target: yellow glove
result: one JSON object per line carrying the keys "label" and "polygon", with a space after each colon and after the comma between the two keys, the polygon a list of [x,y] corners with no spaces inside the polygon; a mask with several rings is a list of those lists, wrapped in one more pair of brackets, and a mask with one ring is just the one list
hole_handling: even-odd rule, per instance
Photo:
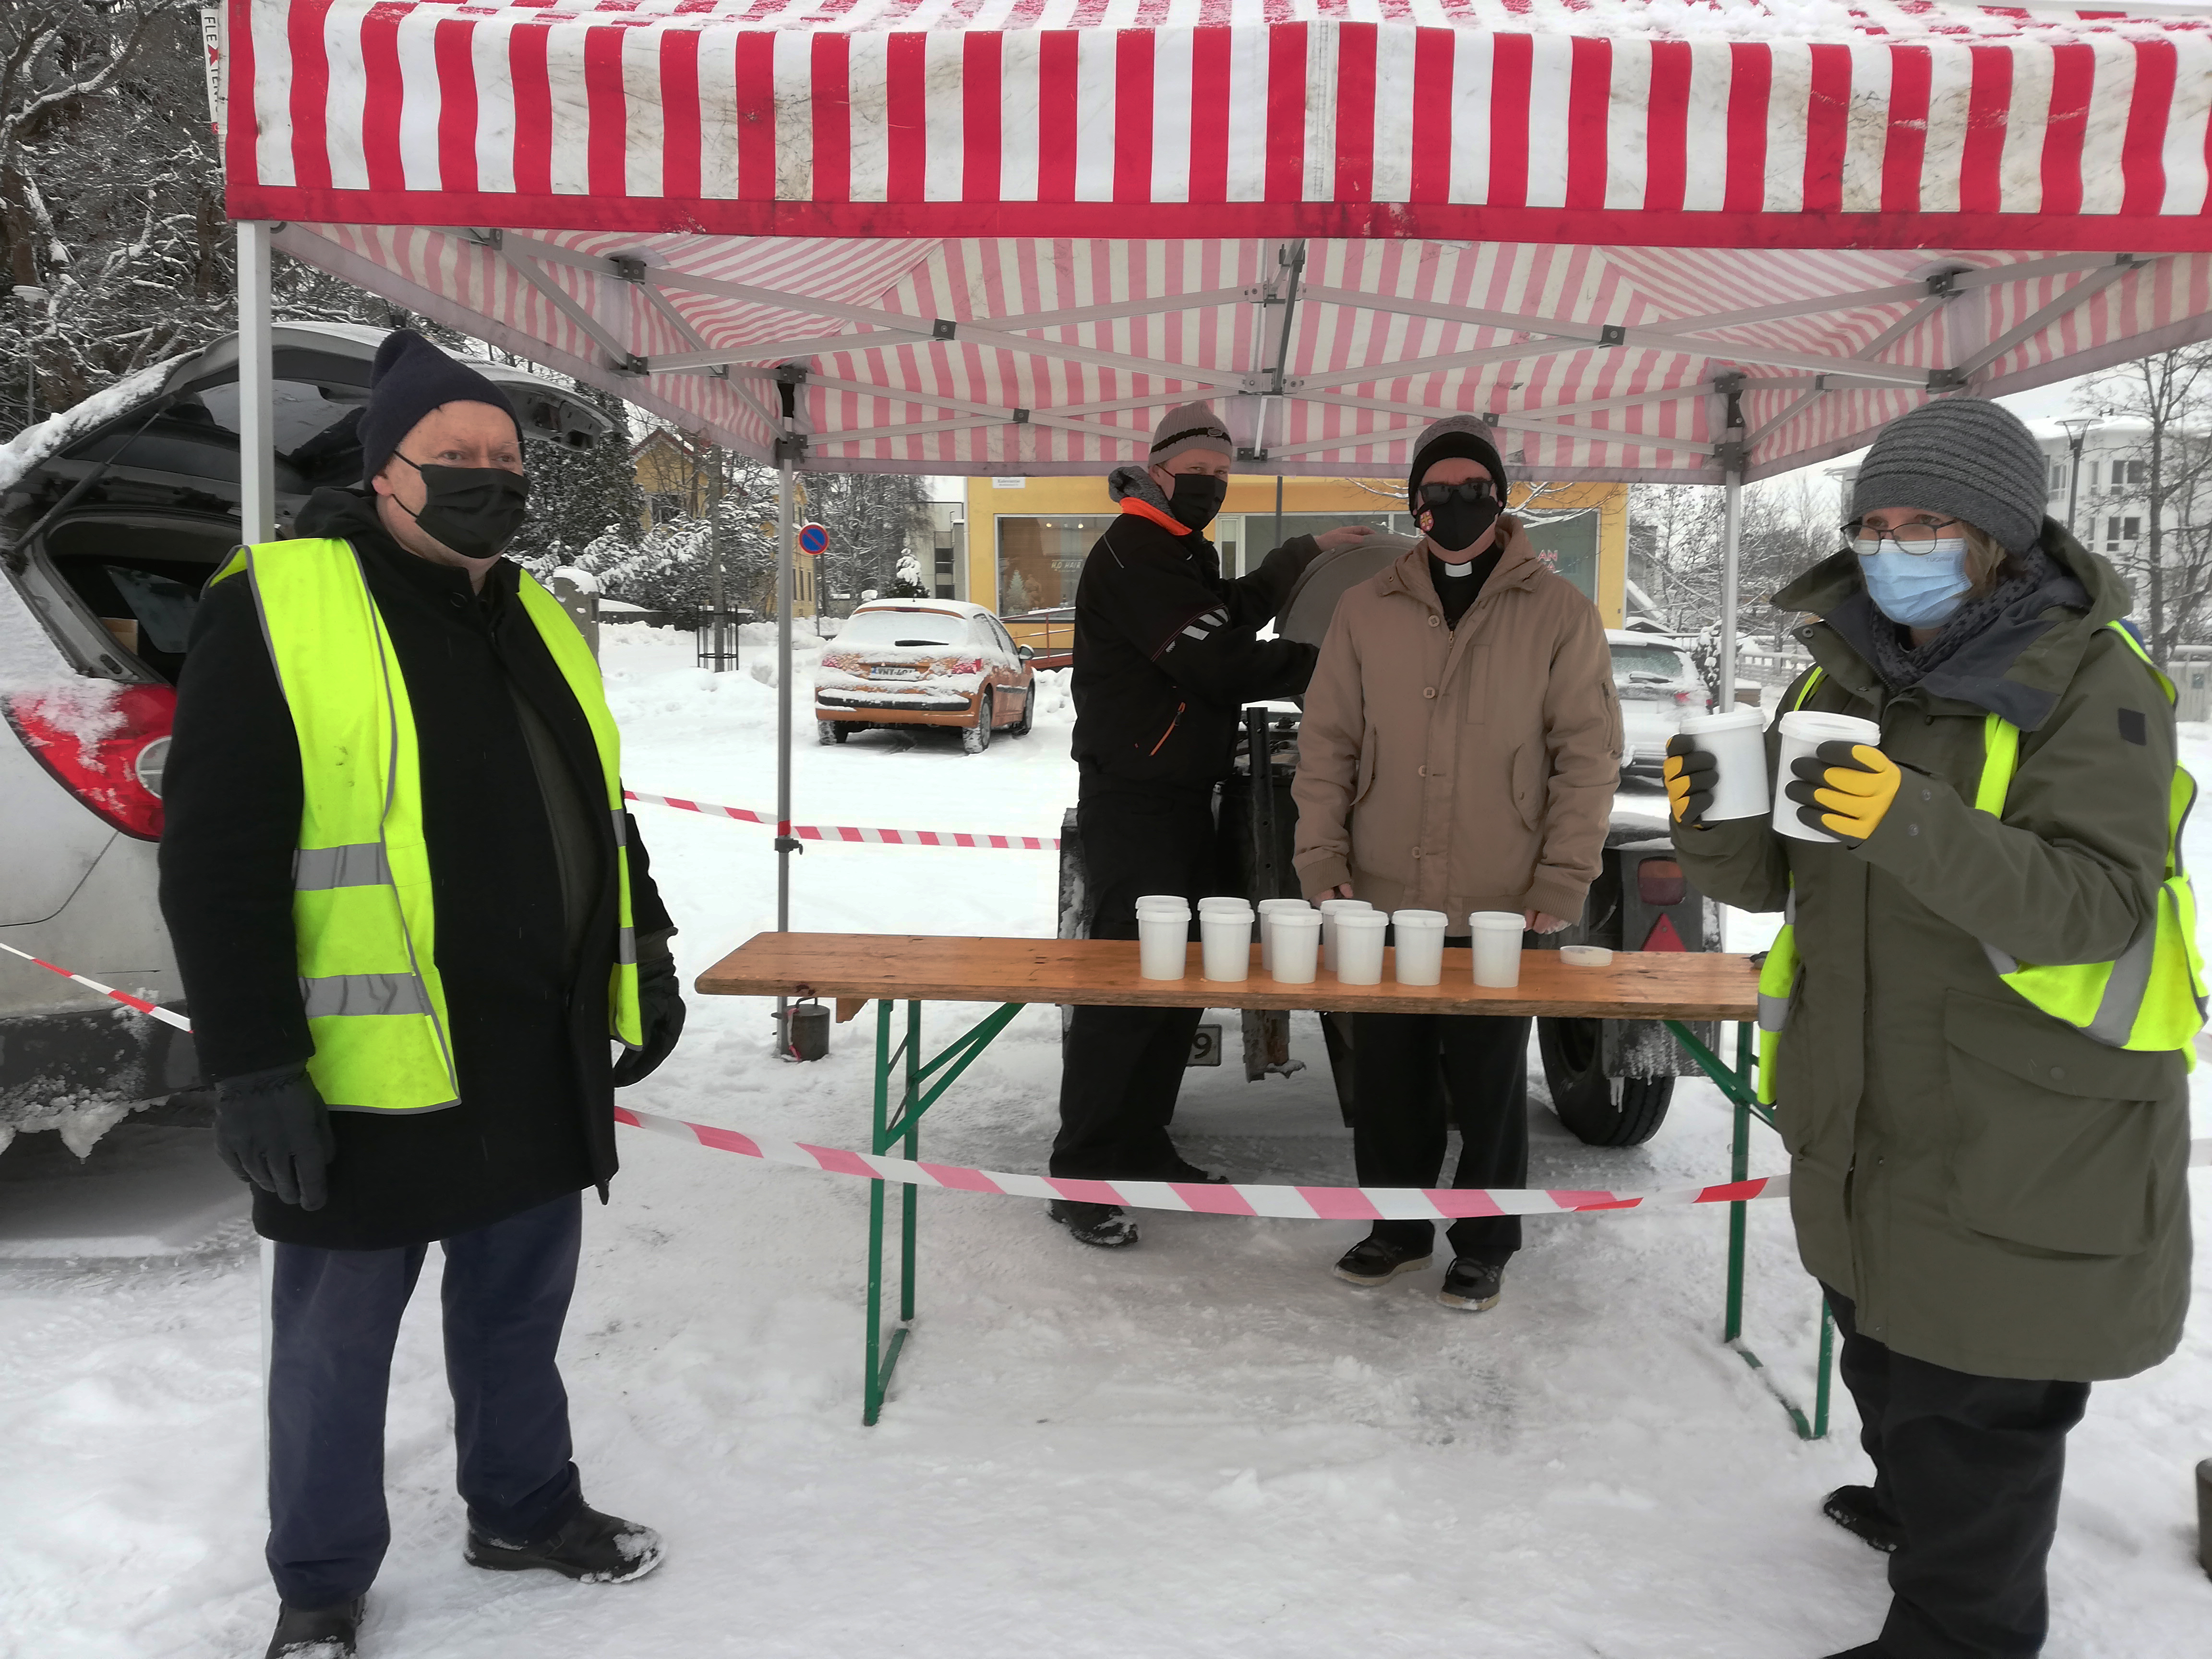
{"label": "yellow glove", "polygon": [[1798,757],[1791,765],[1796,780],[1785,787],[1785,796],[1798,805],[1799,817],[1807,826],[1825,830],[1854,847],[1873,836],[1901,786],[1901,772],[1877,747],[1841,740],[1821,744],[1812,756]]}
{"label": "yellow glove", "polygon": [[1673,821],[1688,827],[1703,828],[1703,815],[1712,805],[1717,778],[1717,759],[1711,753],[1697,747],[1694,738],[1679,734],[1669,740],[1662,771]]}

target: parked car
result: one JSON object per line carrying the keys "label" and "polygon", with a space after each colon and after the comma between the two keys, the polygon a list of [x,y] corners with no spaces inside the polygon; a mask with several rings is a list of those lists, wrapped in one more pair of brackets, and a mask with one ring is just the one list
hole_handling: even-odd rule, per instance
{"label": "parked car", "polygon": [[1024,612],[1002,618],[1006,629],[1018,646],[1027,646],[1032,653],[1032,666],[1039,672],[1069,668],[1073,660],[1074,608],[1068,605]]}
{"label": "parked car", "polygon": [[[236,340],[228,338],[141,373],[23,433],[0,452],[0,846],[7,848],[7,878],[0,883],[0,940],[165,1006],[179,1006],[181,989],[157,904],[155,853],[162,826],[162,767],[194,611],[206,578],[240,538]],[[0,1129],[1,1146],[16,1128],[54,1127],[189,1089],[198,1071],[189,1038],[163,1024],[129,1014],[17,959],[0,955]],[[276,481],[281,536],[313,487],[358,480],[362,455],[353,431],[384,331],[349,325],[281,324],[274,330]],[[572,447],[588,447],[608,428],[604,417],[572,393],[520,369],[476,362],[514,397],[528,437]]]}
{"label": "parked car", "polygon": [[1668,742],[1675,735],[1683,715],[1709,713],[1712,698],[1692,664],[1685,641],[1647,633],[1607,630],[1613,676],[1623,720],[1622,773],[1656,776],[1661,771]]}
{"label": "parked car", "polygon": [[1036,686],[1031,648],[1016,644],[999,618],[984,607],[963,600],[903,599],[872,600],[854,610],[822,654],[816,678],[816,714],[822,744],[842,744],[855,731],[911,724],[961,727],[964,752],[976,755],[988,748],[995,730],[1019,738],[1032,730]]}

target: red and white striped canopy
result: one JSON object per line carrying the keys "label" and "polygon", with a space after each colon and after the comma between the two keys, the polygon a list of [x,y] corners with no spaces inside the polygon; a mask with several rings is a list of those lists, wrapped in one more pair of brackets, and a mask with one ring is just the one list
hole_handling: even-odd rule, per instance
{"label": "red and white striped canopy", "polygon": [[1259,471],[1395,474],[1421,421],[1445,410],[1491,413],[1528,471],[1553,477],[1717,478],[1734,461],[1754,477],[1855,447],[1874,427],[1933,393],[2016,390],[2212,332],[2212,22],[2158,0],[2113,12],[1967,6],[1936,0],[229,0],[226,150],[234,216],[287,222],[277,245],[313,263],[757,455],[771,453],[787,379],[810,465],[927,472],[1084,472],[1133,458],[1162,407],[1200,395],[1221,398]]}

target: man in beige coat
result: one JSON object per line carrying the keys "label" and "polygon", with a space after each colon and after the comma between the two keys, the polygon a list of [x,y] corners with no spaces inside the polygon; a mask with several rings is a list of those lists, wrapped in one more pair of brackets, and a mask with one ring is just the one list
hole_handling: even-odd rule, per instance
{"label": "man in beige coat", "polygon": [[[1293,794],[1299,811],[1294,861],[1308,898],[1359,897],[1382,909],[1439,909],[1457,937],[1474,910],[1520,910],[1532,933],[1552,933],[1578,919],[1599,864],[1620,762],[1621,730],[1604,629],[1592,602],[1545,565],[1517,521],[1502,514],[1507,477],[1486,424],[1468,416],[1434,422],[1416,444],[1408,495],[1423,544],[1340,599],[1308,690]],[[1522,1086],[1529,1024],[1525,1018],[1363,1014],[1353,1018],[1355,1162],[1361,1185],[1435,1187],[1446,1151],[1446,1104],[1437,1085],[1440,1058],[1462,1133],[1455,1188],[1523,1186],[1528,1145]],[[1446,1305],[1480,1311],[1496,1304],[1504,1267],[1521,1242],[1517,1218],[1462,1218],[1449,1230],[1455,1258],[1439,1296]],[[1369,1286],[1429,1264],[1434,1231],[1429,1221],[1382,1221],[1335,1265],[1339,1277]]]}

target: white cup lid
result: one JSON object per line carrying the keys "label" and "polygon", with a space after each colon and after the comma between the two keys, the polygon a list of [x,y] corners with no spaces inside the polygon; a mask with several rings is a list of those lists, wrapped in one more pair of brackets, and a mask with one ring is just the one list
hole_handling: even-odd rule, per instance
{"label": "white cup lid", "polygon": [[1685,734],[1699,734],[1744,729],[1764,730],[1765,714],[1755,706],[1707,714],[1683,716],[1679,722],[1679,730]]}
{"label": "white cup lid", "polygon": [[1379,929],[1388,926],[1390,920],[1389,914],[1370,908],[1362,911],[1351,911],[1340,914],[1334,918],[1340,929],[1349,927],[1356,929]]}
{"label": "white cup lid", "polygon": [[1337,898],[1322,901],[1318,908],[1325,915],[1336,915],[1352,911],[1371,911],[1374,908],[1370,902],[1365,900]]}
{"label": "white cup lid", "polygon": [[1443,928],[1449,925],[1447,913],[1430,909],[1409,908],[1391,912],[1391,921],[1397,927]]}
{"label": "white cup lid", "polygon": [[1471,927],[1501,931],[1509,928],[1516,932],[1526,931],[1525,919],[1520,912],[1479,911],[1470,914],[1468,920]]}

